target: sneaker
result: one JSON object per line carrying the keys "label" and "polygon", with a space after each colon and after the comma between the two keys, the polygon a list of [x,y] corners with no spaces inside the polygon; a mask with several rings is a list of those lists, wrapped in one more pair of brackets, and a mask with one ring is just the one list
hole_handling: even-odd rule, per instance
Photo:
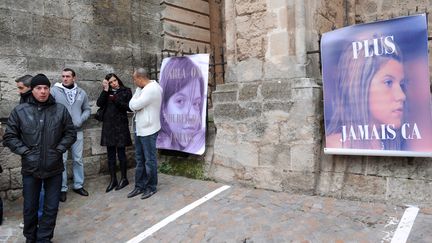
{"label": "sneaker", "polygon": [[67,199],[67,192],[63,192],[63,190],[60,195],[60,202],[65,202]]}
{"label": "sneaker", "polygon": [[22,221],[19,225],[19,228],[23,229],[24,227],[24,223]]}

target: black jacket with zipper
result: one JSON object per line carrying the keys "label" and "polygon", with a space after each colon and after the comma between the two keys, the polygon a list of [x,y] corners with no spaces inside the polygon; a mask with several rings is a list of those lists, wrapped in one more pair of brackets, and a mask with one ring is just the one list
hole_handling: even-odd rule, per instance
{"label": "black jacket with zipper", "polygon": [[76,140],[76,131],[68,111],[62,104],[55,103],[55,99],[50,95],[46,103],[38,103],[33,96],[29,97],[28,101],[19,105],[12,110],[7,123],[5,133],[3,137],[3,145],[8,148],[14,153],[21,155],[22,168],[20,172],[24,175],[32,175],[35,177],[44,179],[62,173],[64,169],[62,155]]}

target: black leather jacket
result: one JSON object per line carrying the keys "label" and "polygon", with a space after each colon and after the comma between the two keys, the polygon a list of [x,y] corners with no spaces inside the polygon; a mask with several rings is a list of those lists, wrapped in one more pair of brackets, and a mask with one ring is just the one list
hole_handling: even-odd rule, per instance
{"label": "black leather jacket", "polygon": [[21,171],[23,175],[32,175],[38,178],[47,178],[61,173],[64,169],[62,155],[76,140],[76,131],[68,111],[63,105],[55,103],[55,99],[50,95],[48,100],[45,104],[37,103],[33,96],[29,97],[28,102],[19,105],[13,109],[9,117],[6,127],[3,144],[7,147],[14,153],[21,155],[22,167]]}

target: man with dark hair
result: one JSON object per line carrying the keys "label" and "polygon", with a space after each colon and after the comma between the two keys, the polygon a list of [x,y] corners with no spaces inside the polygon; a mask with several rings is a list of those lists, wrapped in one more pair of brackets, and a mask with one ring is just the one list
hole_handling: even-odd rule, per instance
{"label": "man with dark hair", "polygon": [[[71,149],[73,164],[73,178],[74,182],[73,187],[73,191],[83,196],[89,196],[88,192],[83,188],[84,182],[83,148],[83,131],[82,126],[85,121],[89,118],[91,111],[88,100],[88,96],[84,90],[77,86],[76,82],[76,76],[75,71],[69,68],[64,68],[62,72],[62,83],[56,83],[52,89],[52,94],[56,101],[57,102],[64,105],[70,113],[74,125],[77,130],[77,141],[72,145]],[[66,194],[68,189],[67,182],[67,168],[66,170],[68,154],[67,150],[63,155],[64,167],[61,197],[59,198],[62,202],[66,201]]]}
{"label": "man with dark hair", "polygon": [[[9,117],[3,139],[4,146],[9,148],[12,152],[21,156],[21,168],[23,187],[24,207],[23,211],[24,217],[24,226],[23,233],[26,238],[26,242],[50,242],[53,237],[59,203],[62,180],[62,172],[64,169],[62,158],[62,154],[76,141],[76,131],[71,118],[67,110],[63,105],[56,103],[54,99],[50,94],[50,82],[44,74],[38,74],[32,79],[31,84],[32,93],[27,102],[21,104],[14,108]],[[43,214],[39,221],[37,216],[38,206],[38,202],[42,184],[45,191]]]}
{"label": "man with dark hair", "polygon": [[31,90],[30,83],[31,85],[31,80],[33,76],[27,74],[18,78],[15,80],[18,91],[20,95],[20,104],[26,102],[27,102],[27,100],[31,95]]}

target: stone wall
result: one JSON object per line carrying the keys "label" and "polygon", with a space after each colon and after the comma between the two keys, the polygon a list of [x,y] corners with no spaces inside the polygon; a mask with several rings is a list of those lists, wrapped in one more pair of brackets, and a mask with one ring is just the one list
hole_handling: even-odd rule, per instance
{"label": "stone wall", "polygon": [[[160,52],[163,41],[161,35],[160,13],[162,9],[159,1],[124,0],[120,1],[102,0],[36,0],[34,1],[0,1],[0,87],[0,121],[4,123],[13,107],[18,104],[19,98],[16,89],[14,80],[21,75],[30,74],[45,73],[50,79],[52,83],[61,81],[61,70],[65,67],[69,67],[75,70],[77,74],[78,85],[86,90],[91,100],[92,110],[96,111],[95,102],[101,89],[100,81],[110,72],[116,72],[127,86],[133,87],[131,77],[134,67],[143,66],[150,66],[152,56]],[[84,137],[84,160],[86,176],[93,176],[106,170],[106,155],[105,147],[99,147],[101,126],[91,117],[85,125]],[[0,190],[3,198],[14,199],[21,195],[20,158],[0,145],[0,163],[5,170],[0,176]],[[132,150],[129,151],[130,167],[134,164]]]}
{"label": "stone wall", "polygon": [[30,74],[45,73],[52,82],[60,81],[61,69],[68,66],[77,72],[78,84],[86,90],[94,102],[100,91],[100,82],[108,72],[116,72],[127,85],[132,86],[131,77],[133,67],[150,65],[150,56],[155,53],[159,53],[162,45],[160,18],[161,6],[157,0],[147,1],[134,0],[116,1],[101,0],[103,1],[67,0],[54,1],[46,0],[35,1],[0,1],[0,29],[2,33],[0,37],[0,117],[7,117],[10,111],[17,103],[20,98],[17,96],[14,79],[24,74]]}
{"label": "stone wall", "polygon": [[401,203],[431,203],[432,189],[432,161],[428,158],[371,157],[361,156],[335,156],[323,154],[324,141],[322,91],[318,55],[310,51],[318,50],[318,42],[320,34],[346,25],[405,15],[423,10],[428,6],[426,2],[421,1],[356,1],[352,0],[316,1],[284,0],[226,0],[225,5],[225,21],[228,70],[225,85],[219,85],[214,93],[214,117],[217,133],[214,148],[214,156],[210,169],[210,175],[219,180],[234,181],[256,187],[281,191],[313,194],[358,200],[385,201],[389,200]]}

